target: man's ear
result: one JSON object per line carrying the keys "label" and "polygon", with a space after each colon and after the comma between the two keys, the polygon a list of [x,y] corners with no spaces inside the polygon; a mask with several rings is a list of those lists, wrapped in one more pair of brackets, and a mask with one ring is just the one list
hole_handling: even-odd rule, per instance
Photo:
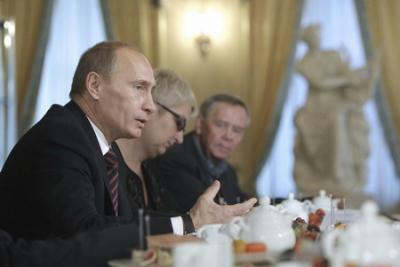
{"label": "man's ear", "polygon": [[89,72],[87,76],[86,77],[86,87],[88,92],[91,96],[93,99],[98,100],[100,97],[101,88],[100,83],[101,85],[101,79],[100,75],[95,72]]}
{"label": "man's ear", "polygon": [[197,135],[200,135],[202,131],[203,125],[205,121],[203,120],[205,120],[202,116],[198,116],[196,119],[195,124],[195,131]]}

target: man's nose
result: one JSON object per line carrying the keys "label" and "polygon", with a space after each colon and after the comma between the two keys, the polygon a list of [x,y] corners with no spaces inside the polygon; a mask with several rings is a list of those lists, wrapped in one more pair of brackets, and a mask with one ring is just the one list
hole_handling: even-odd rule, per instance
{"label": "man's nose", "polygon": [[234,135],[233,129],[231,127],[227,127],[224,132],[223,137],[227,140],[232,140]]}
{"label": "man's nose", "polygon": [[156,106],[151,93],[147,94],[144,105],[144,108],[147,113],[150,114],[154,113],[156,110]]}

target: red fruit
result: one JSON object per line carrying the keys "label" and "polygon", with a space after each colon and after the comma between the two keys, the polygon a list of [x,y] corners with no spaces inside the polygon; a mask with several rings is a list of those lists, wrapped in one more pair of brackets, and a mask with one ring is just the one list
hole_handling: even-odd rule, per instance
{"label": "red fruit", "polygon": [[321,225],[323,219],[324,218],[319,216],[315,213],[310,213],[309,216],[309,222],[307,223],[319,226]]}
{"label": "red fruit", "polygon": [[319,220],[320,222],[320,218],[317,214],[313,213],[310,213],[309,215],[309,219],[308,223],[311,224],[318,225]]}

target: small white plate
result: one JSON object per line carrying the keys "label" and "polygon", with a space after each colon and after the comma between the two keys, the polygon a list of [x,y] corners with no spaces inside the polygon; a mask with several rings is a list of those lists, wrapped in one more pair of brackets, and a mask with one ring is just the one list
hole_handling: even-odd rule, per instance
{"label": "small white plate", "polygon": [[108,265],[111,267],[132,267],[132,263],[131,259],[115,259],[117,260],[112,260],[108,261]]}

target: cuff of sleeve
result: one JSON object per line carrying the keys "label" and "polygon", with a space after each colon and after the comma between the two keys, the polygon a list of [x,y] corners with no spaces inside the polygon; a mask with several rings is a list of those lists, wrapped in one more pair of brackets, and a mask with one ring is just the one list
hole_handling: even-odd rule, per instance
{"label": "cuff of sleeve", "polygon": [[183,214],[182,216],[174,217],[171,218],[171,223],[173,231],[174,234],[179,235],[184,235],[189,234],[195,232],[195,228],[192,220],[189,214]]}
{"label": "cuff of sleeve", "polygon": [[171,219],[171,223],[173,231],[174,234],[179,235],[183,235],[184,233],[184,223],[182,217],[178,216],[176,217],[172,217]]}

